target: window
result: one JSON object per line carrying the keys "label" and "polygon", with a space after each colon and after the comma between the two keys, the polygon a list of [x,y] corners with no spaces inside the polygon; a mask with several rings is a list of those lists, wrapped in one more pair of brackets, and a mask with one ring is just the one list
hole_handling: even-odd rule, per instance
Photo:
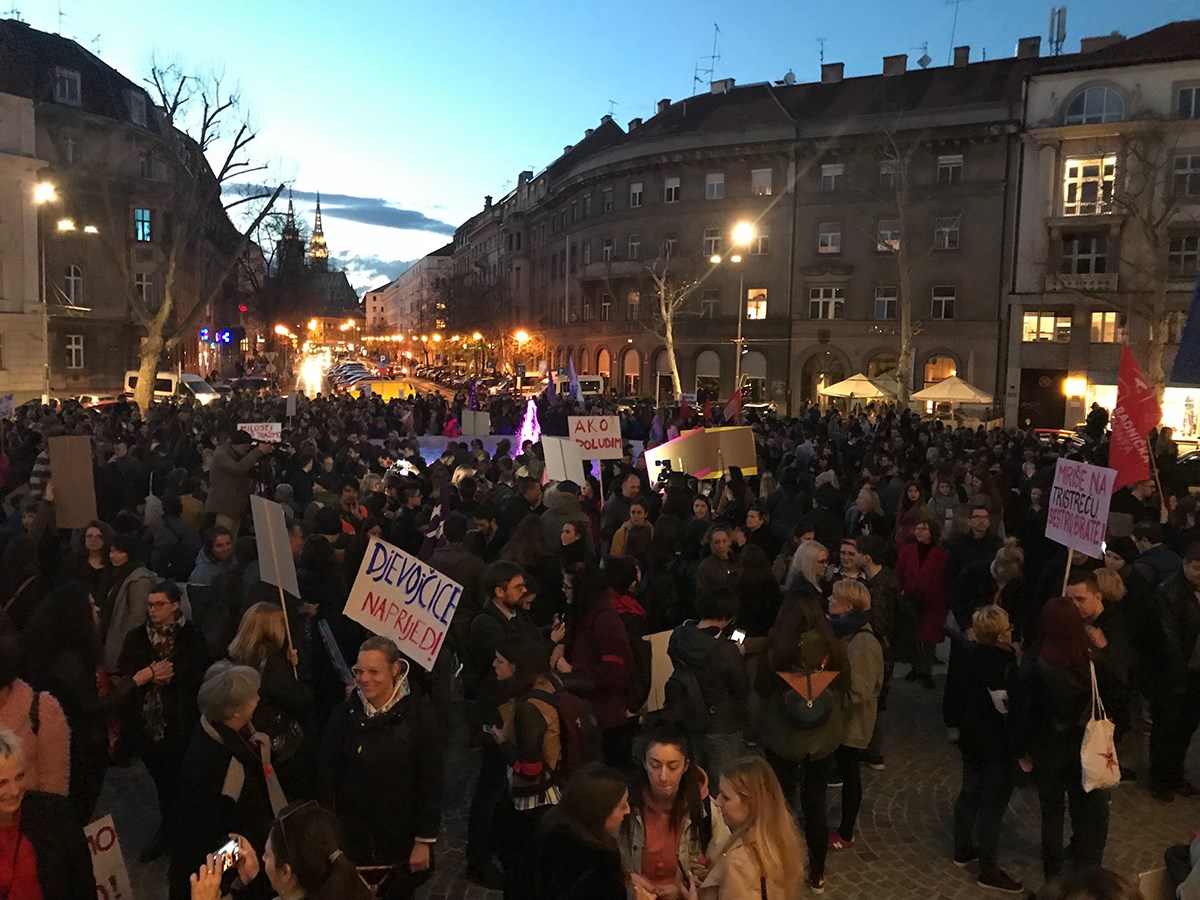
{"label": "window", "polygon": [[959,249],[960,227],[960,216],[935,217],[934,249],[941,250],[955,250]]}
{"label": "window", "polygon": [[767,298],[768,292],[766,288],[748,288],[746,294],[746,300],[745,319],[750,320],[761,320],[767,318]]}
{"label": "window", "polygon": [[892,320],[898,318],[898,287],[893,285],[878,285],[875,290],[874,313],[874,319],[879,321]]}
{"label": "window", "polygon": [[934,286],[932,290],[932,300],[931,319],[955,319],[956,291],[955,286]]}
{"label": "window", "polygon": [[592,211],[592,194],[588,194],[583,196],[583,203],[582,214],[585,218],[591,215]]}
{"label": "window", "polygon": [[842,186],[842,181],[844,174],[844,164],[826,164],[821,166],[821,192],[834,192],[840,190]]}
{"label": "window", "polygon": [[82,306],[84,298],[84,280],[82,271],[79,266],[73,264],[67,266],[64,272],[64,292],[70,305],[75,306]]}
{"label": "window", "polygon": [[715,319],[719,305],[719,289],[703,289],[701,294],[700,303],[700,317],[704,318]]}
{"label": "window", "polygon": [[1177,97],[1177,117],[1181,119],[1200,119],[1200,86],[1190,86],[1179,89]]}
{"label": "window", "polygon": [[575,223],[578,219],[578,201],[572,201],[570,207],[570,222]]}
{"label": "window", "polygon": [[134,273],[134,291],[135,295],[141,303],[147,306],[152,306],[152,277],[150,273]]}
{"label": "window", "polygon": [[127,101],[130,115],[130,119],[134,124],[145,127],[147,123],[147,114],[146,95],[138,91],[131,91],[127,93]]}
{"label": "window", "polygon": [[1182,336],[1182,332],[1186,322],[1187,311],[1169,311],[1164,315],[1167,334],[1166,341],[1169,344],[1176,344],[1180,343]]}
{"label": "window", "polygon": [[62,155],[65,166],[73,166],[77,165],[80,161],[79,145],[78,141],[70,137],[64,137],[62,144]]}
{"label": "window", "polygon": [[153,178],[153,157],[151,151],[145,151],[139,154],[139,177],[148,180]]}
{"label": "window", "polygon": [[74,70],[58,67],[55,69],[54,84],[54,97],[56,102],[77,106],[81,105],[81,90],[80,73]]}
{"label": "window", "polygon": [[630,208],[634,208],[641,207],[643,202],[643,182],[635,182],[630,185],[629,198],[629,204]]}
{"label": "window", "polygon": [[613,260],[614,250],[614,240],[611,238],[604,238],[602,242],[602,260],[606,262]]}
{"label": "window", "polygon": [[705,181],[705,194],[706,200],[716,200],[723,199],[725,195],[725,190],[724,177],[723,173],[707,173]]}
{"label": "window", "polygon": [[640,291],[634,290],[627,291],[626,302],[626,319],[631,321],[635,320],[639,317],[640,305]]}
{"label": "window", "polygon": [[705,228],[703,238],[703,252],[706,257],[711,257],[720,253],[722,244],[721,232],[719,228]]}
{"label": "window", "polygon": [[627,259],[632,260],[636,260],[640,258],[641,248],[641,239],[640,234],[631,234],[628,239],[627,248]]}
{"label": "window", "polygon": [[809,319],[843,319],[844,303],[844,291],[843,287],[827,286],[825,287],[815,287],[810,289]]}
{"label": "window", "polygon": [[591,240],[582,242],[581,246],[582,264],[586,266],[591,263]]}
{"label": "window", "polygon": [[1022,338],[1023,342],[1055,342],[1066,343],[1070,341],[1071,327],[1071,318],[1069,314],[1043,311],[1026,311],[1023,315],[1023,327]]}
{"label": "window", "polygon": [[1200,234],[1174,236],[1170,238],[1168,250],[1168,271],[1171,276],[1190,279],[1195,276],[1200,269]]}
{"label": "window", "polygon": [[750,251],[751,255],[765,255],[769,254],[770,246],[770,233],[768,229],[761,229],[756,232],[754,239],[750,242]]}
{"label": "window", "polygon": [[602,192],[602,208],[603,212],[611,212],[613,208],[613,190],[610,188],[605,188]]}
{"label": "window", "polygon": [[1177,196],[1200,196],[1200,154],[1179,156],[1174,159],[1174,191]]}
{"label": "window", "polygon": [[82,369],[84,366],[84,344],[83,335],[79,334],[69,334],[65,336],[66,342],[67,369]]}
{"label": "window", "polygon": [[751,172],[751,194],[754,196],[768,196],[773,193],[772,184],[772,169],[766,168],[764,169],[753,169]]}
{"label": "window", "polygon": [[1106,87],[1090,87],[1076,95],[1068,105],[1064,122],[1068,125],[1096,124],[1121,120],[1123,116],[1124,104],[1120,95],[1115,91]]}
{"label": "window", "polygon": [[886,190],[893,190],[896,186],[897,166],[896,161],[886,160],[879,163],[879,188]]}
{"label": "window", "polygon": [[1126,328],[1126,315],[1122,313],[1111,312],[1091,312],[1091,343],[1125,343],[1127,339]]}
{"label": "window", "polygon": [[600,321],[609,321],[611,318],[612,298],[611,294],[603,293],[600,299]]}
{"label": "window", "polygon": [[0,371],[2,371],[6,368],[4,360],[4,334],[0,332]]}
{"label": "window", "polygon": [[818,252],[822,254],[835,254],[841,252],[841,223],[821,223],[819,227],[819,233]]}
{"label": "window", "polygon": [[1063,185],[1064,197],[1064,215],[1090,215],[1110,212],[1115,180],[1116,155],[1099,158],[1066,160]]}
{"label": "window", "polygon": [[151,220],[151,210],[146,208],[136,208],[134,211],[134,220],[135,240],[138,242],[150,242],[152,239]]}
{"label": "window", "polygon": [[963,154],[955,154],[953,155],[939,155],[938,160],[938,183],[942,185],[951,185],[961,183],[962,179]]}
{"label": "window", "polygon": [[664,203],[675,203],[679,202],[680,196],[680,177],[676,176],[666,177],[664,184]]}
{"label": "window", "polygon": [[669,259],[675,258],[678,254],[678,239],[674,237],[669,237],[664,239],[663,248],[663,252],[664,258]]}
{"label": "window", "polygon": [[1102,274],[1106,272],[1107,236],[1097,234],[1064,234],[1060,268],[1061,274],[1079,275]]}
{"label": "window", "polygon": [[898,251],[900,246],[900,223],[898,219],[884,219],[879,221],[877,231],[877,250],[881,252],[892,251]]}

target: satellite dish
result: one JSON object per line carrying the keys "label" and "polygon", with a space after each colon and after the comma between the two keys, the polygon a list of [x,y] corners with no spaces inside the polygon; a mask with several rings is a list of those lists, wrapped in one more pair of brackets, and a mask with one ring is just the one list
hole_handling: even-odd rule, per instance
{"label": "satellite dish", "polygon": [[920,68],[924,69],[928,67],[932,61],[931,57],[926,53],[917,60],[917,63]]}

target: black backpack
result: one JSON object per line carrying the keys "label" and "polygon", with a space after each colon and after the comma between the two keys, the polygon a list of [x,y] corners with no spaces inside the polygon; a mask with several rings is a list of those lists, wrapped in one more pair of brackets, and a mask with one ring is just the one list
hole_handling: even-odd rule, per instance
{"label": "black backpack", "polygon": [[673,720],[693,734],[702,733],[708,729],[714,710],[705,700],[699,680],[689,666],[676,663],[674,670],[665,685],[664,709]]}

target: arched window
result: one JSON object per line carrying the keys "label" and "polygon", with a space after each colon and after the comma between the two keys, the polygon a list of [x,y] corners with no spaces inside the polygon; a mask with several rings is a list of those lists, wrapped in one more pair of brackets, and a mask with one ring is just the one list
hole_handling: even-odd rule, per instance
{"label": "arched window", "polygon": [[957,362],[953,357],[946,355],[935,355],[927,359],[924,369],[924,387],[929,387],[946,378],[957,374]]}
{"label": "arched window", "polygon": [[607,348],[601,347],[597,353],[597,363],[596,374],[602,376],[607,379],[611,379],[611,355]]}
{"label": "arched window", "polygon": [[762,402],[766,400],[767,369],[766,357],[760,352],[756,351],[747,351],[744,356],[742,362],[742,372],[743,388],[749,388],[749,396],[744,398],[751,402]]}
{"label": "arched window", "polygon": [[696,388],[697,402],[702,403],[706,400],[716,400],[719,396],[719,382],[721,370],[721,362],[717,353],[712,350],[703,350],[696,357]]}
{"label": "arched window", "polygon": [[638,351],[631,347],[625,353],[622,359],[624,393],[629,396],[639,396],[641,387],[640,379],[641,375],[641,360]]}
{"label": "arched window", "polygon": [[1072,125],[1095,124],[1122,120],[1124,116],[1124,102],[1120,94],[1108,87],[1095,86],[1082,90],[1068,103],[1065,118],[1065,124]]}
{"label": "arched window", "polygon": [[677,399],[674,390],[669,356],[664,348],[658,352],[654,365],[655,375],[655,399],[660,404],[672,402]]}
{"label": "arched window", "polygon": [[585,375],[590,373],[590,352],[584,347],[580,347],[578,356],[580,367],[578,374]]}
{"label": "arched window", "polygon": [[78,266],[73,264],[67,266],[64,273],[64,293],[69,303],[74,306],[82,306],[84,297],[84,283],[82,269]]}

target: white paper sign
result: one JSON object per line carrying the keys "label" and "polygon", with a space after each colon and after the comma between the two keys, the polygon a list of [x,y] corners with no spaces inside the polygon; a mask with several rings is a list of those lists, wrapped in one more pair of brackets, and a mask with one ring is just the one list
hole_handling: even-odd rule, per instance
{"label": "white paper sign", "polygon": [[286,405],[286,416],[290,419],[296,415],[298,392],[293,391],[288,394]]}
{"label": "white paper sign", "polygon": [[4,394],[0,394],[0,418],[7,418],[13,416],[15,412],[14,396],[11,392]]}
{"label": "white paper sign", "polygon": [[91,856],[96,889],[97,900],[135,900],[112,815],[108,815],[87,826],[84,830],[86,840]]}
{"label": "white paper sign", "polygon": [[461,586],[428,564],[377,538],[372,538],[348,598],[344,611],[346,616],[379,635],[393,639],[403,653],[428,671],[432,670],[462,594]]}
{"label": "white paper sign", "polygon": [[463,410],[461,418],[461,431],[463,436],[481,436],[490,434],[491,429],[490,414],[484,411]]}
{"label": "white paper sign", "polygon": [[282,423],[266,422],[268,423],[239,423],[238,428],[247,432],[255,441],[268,442],[280,442],[282,434]]}
{"label": "white paper sign", "polygon": [[1056,463],[1055,478],[1047,503],[1047,524],[1045,533],[1047,538],[1095,558],[1103,558],[1103,544],[1107,527],[1112,490],[1116,474],[1115,470],[1059,458]]}
{"label": "white paper sign", "polygon": [[571,438],[580,447],[582,459],[620,459],[623,455],[619,416],[573,416],[568,419]]}
{"label": "white paper sign", "polygon": [[580,484],[584,474],[583,457],[577,444],[572,439],[547,436],[543,435],[540,440],[542,445],[546,464],[546,474],[549,479],[555,481],[570,480]]}
{"label": "white paper sign", "polygon": [[264,582],[280,587],[293,597],[300,598],[294,558],[292,554],[283,507],[279,504],[256,495],[250,497],[260,571],[260,577]]}
{"label": "white paper sign", "polygon": [[651,684],[646,706],[647,712],[653,712],[663,709],[665,705],[665,685],[673,673],[673,662],[668,653],[668,646],[672,631],[663,631],[643,636],[642,639],[651,645]]}

